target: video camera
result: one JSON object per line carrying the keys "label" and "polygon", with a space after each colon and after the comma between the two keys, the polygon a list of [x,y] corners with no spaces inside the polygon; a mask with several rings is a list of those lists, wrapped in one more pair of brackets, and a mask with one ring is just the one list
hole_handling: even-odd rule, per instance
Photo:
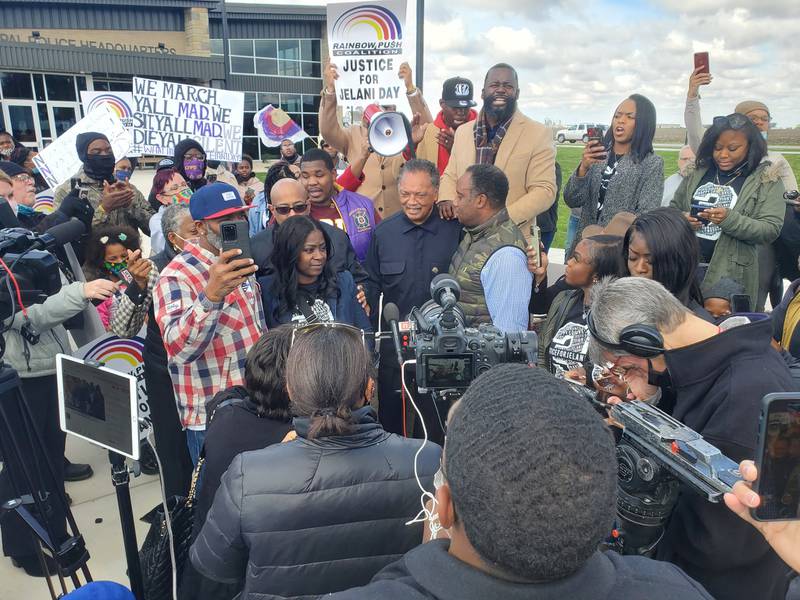
{"label": "video camera", "polygon": [[719,449],[705,441],[701,435],[655,407],[640,401],[632,401],[614,405],[610,409],[610,417],[622,426],[621,437],[617,443],[618,481],[617,513],[618,517],[618,533],[611,543],[613,548],[623,554],[650,555],[662,537],[665,525],[677,500],[681,485],[713,502],[719,502],[725,492],[730,492],[735,483],[742,479],[736,463],[721,453]]}
{"label": "video camera", "polygon": [[[26,306],[43,302],[61,289],[61,278],[59,260],[52,253],[64,245],[81,237],[85,230],[84,224],[76,218],[55,226],[41,234],[16,226],[8,226],[0,231],[0,256],[5,264],[0,282],[0,320],[5,320],[21,309],[20,302]],[[16,218],[12,221],[5,215],[0,214],[0,225],[13,225]],[[7,203],[0,199],[1,209],[11,210]],[[7,271],[13,272],[17,286],[14,285]]]}
{"label": "video camera", "polygon": [[477,328],[465,327],[465,315],[457,304],[461,290],[456,280],[447,274],[440,274],[432,280],[430,288],[432,298],[420,308],[413,308],[408,318],[410,329],[403,334],[402,348],[416,359],[416,379],[418,388],[432,390],[452,389],[459,390],[466,389],[474,378],[500,363],[513,362],[536,364],[538,344],[535,332],[504,333],[490,324],[482,324]]}

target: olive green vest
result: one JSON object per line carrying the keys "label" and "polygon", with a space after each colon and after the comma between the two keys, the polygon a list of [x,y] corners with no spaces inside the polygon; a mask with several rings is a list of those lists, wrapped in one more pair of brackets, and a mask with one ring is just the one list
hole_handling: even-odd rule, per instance
{"label": "olive green vest", "polygon": [[494,252],[505,246],[516,246],[524,252],[526,248],[526,242],[521,231],[509,218],[507,211],[503,209],[489,220],[481,225],[471,228],[465,228],[465,235],[452,259],[449,272],[457,281],[462,288],[459,303],[465,314],[467,327],[476,327],[480,324],[492,322],[485,298],[481,278],[482,269]]}

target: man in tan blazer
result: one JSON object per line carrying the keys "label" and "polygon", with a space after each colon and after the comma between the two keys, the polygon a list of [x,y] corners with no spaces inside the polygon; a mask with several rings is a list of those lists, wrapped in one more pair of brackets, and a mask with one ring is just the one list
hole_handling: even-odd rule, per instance
{"label": "man in tan blazer", "polygon": [[[325,68],[324,75],[325,86],[322,92],[319,113],[319,125],[321,136],[331,145],[336,148],[352,163],[360,157],[368,132],[368,123],[366,119],[345,129],[340,125],[337,113],[337,98],[335,84],[338,74],[336,65],[332,63]],[[371,199],[381,218],[386,218],[400,210],[400,206],[397,184],[400,169],[405,161],[402,155],[390,157],[382,157],[372,152],[363,168],[364,180],[357,192]],[[431,122],[433,118],[423,99],[420,91],[414,86],[411,76],[411,70],[406,62],[400,68],[399,77],[406,83],[406,94],[413,111],[421,114],[425,122]]]}
{"label": "man in tan blazer", "polygon": [[541,124],[530,119],[517,110],[516,106],[519,95],[518,78],[515,70],[509,65],[500,62],[487,72],[482,93],[483,106],[477,120],[457,128],[449,162],[442,178],[438,203],[441,215],[445,218],[453,218],[452,201],[456,195],[456,182],[469,166],[476,163],[493,164],[502,170],[509,180],[509,190],[506,205],[510,218],[519,226],[526,238],[530,238],[530,225],[534,223],[536,216],[548,210],[556,199],[555,168],[555,149],[550,131]]}

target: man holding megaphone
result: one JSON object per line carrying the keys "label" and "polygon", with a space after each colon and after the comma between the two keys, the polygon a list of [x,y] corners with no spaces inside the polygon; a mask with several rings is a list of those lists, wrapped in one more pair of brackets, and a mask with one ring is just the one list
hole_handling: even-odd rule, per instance
{"label": "man holding megaphone", "polygon": [[[395,107],[381,107],[373,105],[367,107],[360,123],[343,128],[338,120],[335,82],[339,77],[336,65],[332,63],[324,68],[324,78],[325,86],[322,92],[319,113],[319,124],[321,136],[331,145],[340,150],[351,164],[359,159],[364,142],[367,138],[371,119],[380,115],[380,109],[394,111]],[[401,167],[405,161],[401,148],[396,155],[374,152],[368,158],[363,168],[364,180],[357,192],[371,199],[380,218],[385,218],[399,211],[401,207],[397,189],[397,181]],[[433,120],[419,90],[414,86],[410,76],[410,69],[404,62],[398,76],[405,81],[407,97],[414,113],[422,114],[422,122],[429,122]],[[381,128],[385,138],[391,138],[386,142],[392,144],[401,135],[406,136],[404,127],[397,122],[390,126]]]}

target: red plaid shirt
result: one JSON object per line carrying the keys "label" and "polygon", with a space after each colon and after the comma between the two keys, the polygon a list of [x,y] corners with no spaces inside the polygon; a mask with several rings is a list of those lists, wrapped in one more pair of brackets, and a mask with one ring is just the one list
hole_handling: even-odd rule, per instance
{"label": "red plaid shirt", "polygon": [[161,273],[153,294],[155,316],[162,333],[168,357],[168,366],[173,385],[181,422],[185,428],[204,429],[206,422],[205,404],[218,392],[236,385],[243,385],[246,355],[267,328],[260,293],[253,277],[219,303],[213,303],[205,297],[204,290],[210,277],[210,268],[217,256],[189,242],[181,254],[175,257]]}

